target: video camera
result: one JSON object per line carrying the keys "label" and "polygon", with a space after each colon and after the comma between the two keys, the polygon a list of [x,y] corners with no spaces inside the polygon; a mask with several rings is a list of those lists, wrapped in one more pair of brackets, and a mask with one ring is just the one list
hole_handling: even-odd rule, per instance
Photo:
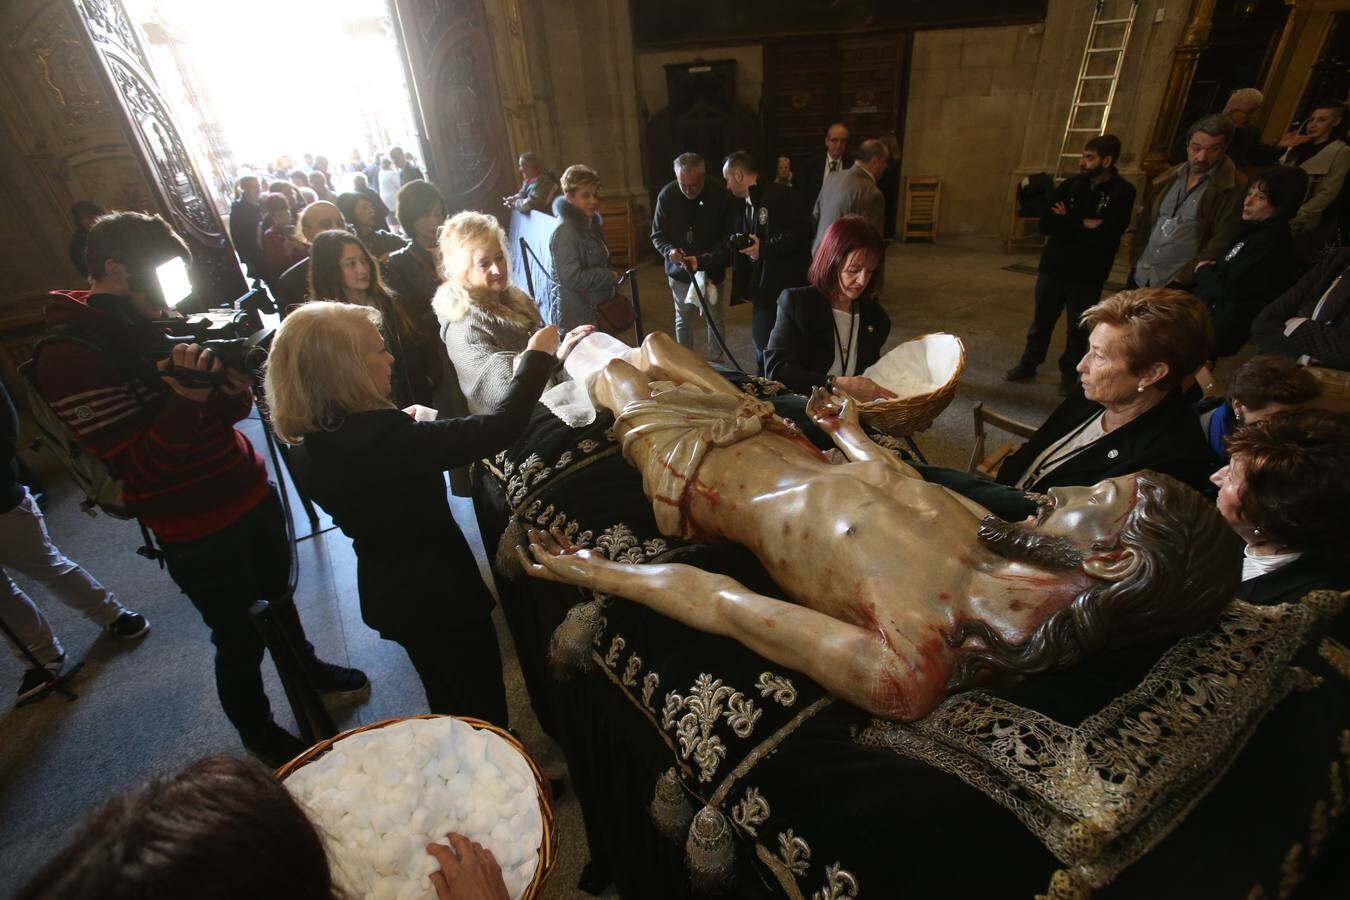
{"label": "video camera", "polygon": [[754,242],[754,236],[747,234],[738,232],[731,235],[728,240],[731,249],[737,251],[745,249],[751,246]]}
{"label": "video camera", "polygon": [[[224,383],[227,368],[246,373],[257,373],[266,358],[267,350],[280,319],[275,306],[265,290],[257,286],[229,305],[194,314],[149,322],[143,352],[152,360],[171,358],[175,345],[192,342],[210,350],[222,362],[222,369],[215,373],[178,369],[172,366],[162,371],[189,387],[203,387]],[[186,259],[175,256],[154,268],[154,283],[166,307],[175,310],[193,295]]]}

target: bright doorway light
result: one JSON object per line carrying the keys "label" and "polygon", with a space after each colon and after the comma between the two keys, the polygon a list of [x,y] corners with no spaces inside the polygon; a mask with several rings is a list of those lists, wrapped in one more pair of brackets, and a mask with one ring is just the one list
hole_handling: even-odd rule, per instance
{"label": "bright doorway light", "polygon": [[278,157],[287,156],[299,167],[305,153],[326,156],[339,192],[350,186],[347,165],[356,151],[368,163],[393,144],[400,144],[420,158],[402,62],[385,0],[235,0],[227,8],[194,0],[123,0],[150,54],[155,75],[204,171],[210,173],[219,202],[227,209],[234,179],[244,171],[264,172]]}

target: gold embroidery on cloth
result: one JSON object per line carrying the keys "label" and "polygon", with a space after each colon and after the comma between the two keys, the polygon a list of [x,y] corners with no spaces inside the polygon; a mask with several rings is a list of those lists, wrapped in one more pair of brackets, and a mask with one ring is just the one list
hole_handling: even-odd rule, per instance
{"label": "gold embroidery on cloth", "polygon": [[797,691],[789,678],[767,671],[759,675],[756,684],[762,698],[771,698],[784,707],[791,706],[797,700]]}
{"label": "gold embroidery on cloth", "polygon": [[826,867],[826,886],[812,894],[812,900],[852,900],[857,897],[859,888],[856,878],[849,872],[841,868],[840,863],[836,862]]}
{"label": "gold embroidery on cloth", "polygon": [[1326,801],[1318,800],[1314,805],[1312,811],[1308,846],[1310,862],[1316,860],[1320,855],[1329,833],[1328,808]]}
{"label": "gold embroidery on cloth", "polygon": [[1350,649],[1329,637],[1321,641],[1318,648],[1319,655],[1344,677],[1350,680]]}
{"label": "gold embroidery on cloth", "polygon": [[742,798],[732,809],[732,819],[741,830],[753,837],[757,837],[757,828],[767,820],[770,814],[770,808],[767,801],[755,787],[748,787]]}
{"label": "gold embroidery on cloth", "polygon": [[1300,602],[1311,609],[1323,618],[1335,618],[1343,611],[1350,597],[1350,592],[1339,592],[1332,590],[1318,590],[1306,594]]}
{"label": "gold embroidery on cloth", "polygon": [[1282,900],[1286,900],[1293,895],[1302,878],[1301,865],[1301,859],[1303,851],[1303,844],[1295,842],[1290,848],[1282,864],[1278,897]]}
{"label": "gold embroidery on cloth", "polygon": [[1246,896],[1246,900],[1266,900],[1266,894],[1263,886],[1259,884],[1254,884]]}
{"label": "gold embroidery on cloth", "polygon": [[1036,900],[1087,900],[1091,893],[1089,888],[1071,872],[1063,869],[1053,871],[1046,893],[1035,895]]}
{"label": "gold embroidery on cloth", "polygon": [[661,723],[664,730],[674,729],[681,748],[681,758],[692,759],[699,767],[699,781],[710,783],[727,751],[720,737],[712,732],[719,719],[725,718],[737,737],[748,738],[761,712],[740,692],[705,673],[700,673],[687,697],[673,691],[667,693]]}
{"label": "gold embroidery on cloth", "polygon": [[1212,629],[1176,642],[1141,682],[1074,728],[978,690],[951,697],[926,718],[912,724],[876,720],[856,736],[860,743],[889,749],[955,775],[1009,809],[1078,878],[1092,887],[1102,887],[1164,838],[1223,775],[1263,717],[1297,682],[1288,664],[1300,648],[1315,614],[1302,604],[1261,607],[1236,600]]}

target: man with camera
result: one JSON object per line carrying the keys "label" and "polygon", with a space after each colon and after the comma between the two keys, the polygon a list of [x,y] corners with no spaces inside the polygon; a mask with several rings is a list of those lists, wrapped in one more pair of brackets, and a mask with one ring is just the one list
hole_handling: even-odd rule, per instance
{"label": "man with camera", "polygon": [[280,764],[305,748],[301,741],[273,722],[259,667],[266,647],[249,618],[249,607],[260,598],[269,601],[294,640],[313,684],[320,692],[349,693],[365,689],[369,682],[363,672],[320,661],[307,641],[288,589],[291,550],[280,499],[261,458],[233,425],[247,416],[253,404],[248,374],[225,367],[210,349],[181,342],[170,349],[162,327],[154,323],[169,316],[155,269],[176,257],[190,259],[188,248],[161,218],[123,211],[101,218],[90,232],[87,251],[92,291],[54,292],[46,314],[51,329],[35,360],[37,388],[89,453],[104,461],[122,482],[125,505],[157,536],[171,577],[187,595],[213,633],[217,690],[223,707],[246,747],[270,764]]}
{"label": "man with camera", "polygon": [[779,295],[788,288],[806,285],[812,222],[795,190],[775,182],[760,183],[758,167],[752,155],[745,151],[736,151],[725,157],[723,174],[728,190],[738,202],[731,203],[730,226],[735,230],[730,239],[733,256],[733,297],[753,302],[752,327],[758,374],[764,375],[764,353],[775,323]]}
{"label": "man with camera", "polygon": [[700,272],[705,274],[700,284],[711,317],[707,323],[707,358],[714,362],[722,361],[723,353],[714,334],[714,328],[725,337],[725,303],[717,301],[716,288],[723,282],[728,262],[726,229],[731,200],[723,185],[707,180],[705,159],[696,153],[685,152],[674,160],[675,180],[663,187],[658,195],[652,217],[651,243],[664,258],[668,284],[673,296],[675,337],[679,343],[692,350],[694,346],[694,325],[704,312],[691,285]]}

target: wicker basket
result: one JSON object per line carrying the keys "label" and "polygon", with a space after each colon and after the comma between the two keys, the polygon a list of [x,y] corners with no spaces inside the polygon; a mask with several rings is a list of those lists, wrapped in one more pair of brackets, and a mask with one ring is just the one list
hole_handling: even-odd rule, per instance
{"label": "wicker basket", "polygon": [[927,429],[952,400],[965,365],[965,351],[961,340],[950,334],[937,333],[920,336],[901,346],[932,341],[953,341],[957,352],[956,364],[946,382],[940,387],[927,393],[893,400],[878,400],[859,405],[859,413],[863,422],[894,437],[905,437]]}
{"label": "wicker basket", "polygon": [[[455,716],[458,720],[476,729],[489,731],[505,741],[520,753],[533,773],[538,791],[542,826],[542,835],[535,874],[522,895],[522,900],[535,900],[541,895],[543,887],[556,864],[559,851],[559,837],[549,781],[517,738],[505,730],[479,719],[463,716]],[[331,750],[336,743],[350,736],[411,720],[442,718],[434,713],[389,719],[347,730],[316,744],[276,770],[275,776],[282,781],[299,769]]]}

